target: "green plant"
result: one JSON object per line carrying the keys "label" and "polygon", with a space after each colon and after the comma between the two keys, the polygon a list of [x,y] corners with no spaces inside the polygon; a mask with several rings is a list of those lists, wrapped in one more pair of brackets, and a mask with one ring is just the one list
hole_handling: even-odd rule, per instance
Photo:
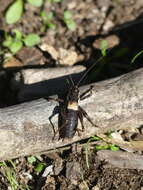
{"label": "green plant", "polygon": [[87,183],[84,179],[83,173],[81,173],[81,179],[84,184],[85,188],[82,189],[84,190],[89,190],[88,184]]}
{"label": "green plant", "polygon": [[[8,24],[13,24],[17,22],[21,17],[24,11],[25,2],[27,2],[23,0],[14,0],[13,2],[8,8],[5,13],[5,17],[7,25]],[[43,5],[44,1],[45,0],[27,0],[28,4],[29,3],[34,6],[39,7],[41,7]]]}
{"label": "green plant", "polygon": [[16,190],[19,186],[19,185],[16,178],[16,174],[14,169],[7,166],[5,162],[4,163],[4,174],[10,184],[10,185],[12,189],[12,190]]}
{"label": "green plant", "polygon": [[[119,150],[119,147],[117,145],[113,144],[106,143],[103,145],[95,145],[95,149],[96,151],[101,150],[110,150],[115,151]],[[112,138],[112,133],[115,131],[109,131],[105,134],[108,138]],[[102,140],[101,137],[100,140]],[[93,139],[94,141],[94,138]]]}
{"label": "green plant", "polygon": [[36,162],[37,160],[35,156],[31,156],[27,157],[27,159],[28,163],[32,164]]}
{"label": "green plant", "polygon": [[[8,160],[10,161],[4,162],[6,161],[0,162],[0,167],[2,168],[2,172],[3,174],[6,178],[8,182],[9,183],[12,190],[18,190],[16,189],[23,190],[30,190],[28,186],[29,185],[25,185],[23,186],[18,183],[16,175],[16,167],[13,161],[12,160]],[[10,165],[12,166],[9,166]]]}
{"label": "green plant", "polygon": [[53,19],[54,13],[53,12],[49,12],[48,15],[45,11],[41,11],[40,15],[42,19],[43,23],[43,28],[40,30],[45,31],[46,27],[47,28],[55,29],[56,27],[57,26],[53,23]]}
{"label": "green plant", "polygon": [[32,33],[30,34],[29,34],[24,37],[23,36],[23,41],[26,46],[28,47],[32,47],[40,43],[40,37],[36,34]]}
{"label": "green plant", "polygon": [[45,167],[46,166],[45,163],[41,162],[40,162],[35,166],[34,170],[35,170],[38,175]]}
{"label": "green plant", "polygon": [[5,40],[3,42],[3,46],[6,47],[14,54],[21,49],[23,45],[22,40],[22,36],[21,32],[17,30],[13,30],[13,35],[11,35],[5,32]]}
{"label": "green plant", "polygon": [[90,138],[89,139],[85,145],[84,150],[85,148],[85,155],[86,165],[89,170],[89,143],[94,142],[92,141],[96,141],[103,140],[99,137],[97,136],[93,136]]}
{"label": "green plant", "polygon": [[143,50],[142,50],[134,56],[131,61],[131,63],[134,63],[137,58],[142,54],[143,54]]}
{"label": "green plant", "polygon": [[58,3],[62,1],[63,0],[47,0],[48,2],[53,3]]}
{"label": "green plant", "polygon": [[44,1],[42,0],[27,0],[27,2],[34,6],[39,7],[41,7],[42,6]]}
{"label": "green plant", "polygon": [[33,156],[31,156],[27,157],[28,164],[29,163],[34,166],[34,171],[38,174],[45,168],[46,164],[45,163],[40,161],[37,157]]}
{"label": "green plant", "polygon": [[[93,136],[90,138],[89,139],[85,145],[84,149],[85,151],[85,155],[86,165],[89,170],[89,153],[90,155],[89,150],[89,144],[92,142],[101,140],[103,139],[97,136]],[[117,145],[111,144],[107,144],[103,145],[95,145],[95,151],[104,150],[110,150],[115,151],[119,150],[119,147]],[[110,139],[111,133],[111,132],[107,133],[107,135]]]}
{"label": "green plant", "polygon": [[76,29],[76,24],[73,19],[72,16],[71,12],[67,10],[65,12],[64,10],[63,20],[67,27],[69,29],[73,31]]}
{"label": "green plant", "polygon": [[107,47],[108,49],[108,44],[106,40],[102,40],[100,44],[100,48],[101,50],[102,56],[106,56],[107,54],[106,53]]}
{"label": "green plant", "polygon": [[13,31],[12,29],[12,34],[7,34],[9,33],[5,32],[5,40],[3,42],[3,46],[9,49],[12,53],[13,54],[17,53],[17,51],[19,51],[23,46],[24,45],[28,47],[31,47],[40,43],[40,37],[36,34],[31,34],[33,33],[24,36],[19,30],[15,29]]}
{"label": "green plant", "polygon": [[104,145],[96,145],[95,148],[96,151],[101,150],[110,150],[115,151],[119,150],[119,147],[117,145],[111,144],[106,144]]}
{"label": "green plant", "polygon": [[6,17],[6,21],[8,24],[12,24],[18,21],[21,17],[23,13],[23,0],[17,0],[13,2],[9,7],[6,12],[5,19]]}

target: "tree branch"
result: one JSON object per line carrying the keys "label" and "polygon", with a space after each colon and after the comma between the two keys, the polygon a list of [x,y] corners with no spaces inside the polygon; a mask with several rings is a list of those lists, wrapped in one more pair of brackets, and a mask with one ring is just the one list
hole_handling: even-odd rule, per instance
{"label": "tree branch", "polygon": [[[54,141],[52,140],[53,134],[53,130],[48,118],[53,114],[58,103],[52,101],[48,101],[44,99],[41,99],[1,109],[0,110],[0,160],[4,160],[37,153],[41,153],[49,150],[64,146],[89,137],[96,134],[100,134],[106,132],[110,130],[130,128],[134,128],[138,127],[143,124],[143,110],[142,112],[143,104],[143,69],[142,69],[120,76],[120,77],[96,83],[94,85],[93,95],[85,100],[81,101],[80,106],[82,106],[86,111],[92,119],[95,124],[99,126],[99,128],[94,127],[85,119],[84,123],[86,127],[86,131],[82,133],[80,137],[76,134],[74,138],[62,141],[63,140],[58,140],[58,134]],[[58,126],[58,115],[55,115],[52,120],[57,130]],[[85,86],[80,88],[81,92],[89,87]],[[59,85],[57,82],[57,86]],[[61,89],[62,92],[62,86]]]}

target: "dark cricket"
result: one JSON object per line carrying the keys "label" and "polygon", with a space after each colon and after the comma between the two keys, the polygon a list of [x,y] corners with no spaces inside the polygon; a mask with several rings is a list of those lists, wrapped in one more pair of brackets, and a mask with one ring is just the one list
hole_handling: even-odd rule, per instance
{"label": "dark cricket", "polygon": [[[80,136],[80,132],[83,132],[85,127],[84,128],[83,118],[85,117],[93,126],[97,127],[92,121],[91,119],[83,108],[79,106],[79,100],[82,100],[88,97],[92,94],[92,90],[93,86],[92,86],[80,95],[79,89],[78,86],[74,85],[69,89],[69,90],[66,98],[64,102],[61,106],[62,108],[60,109],[61,111],[59,115],[62,119],[62,125],[59,126],[59,137],[62,138],[72,138],[75,134],[77,130],[79,136]],[[77,128],[78,126],[78,120],[79,118],[82,128],[82,130]]]}
{"label": "dark cricket", "polygon": [[[92,95],[92,91],[93,87],[91,84],[90,88],[85,91],[81,94],[80,95],[79,86],[81,82],[82,82],[91,69],[93,69],[96,64],[104,58],[104,56],[102,56],[85,72],[77,84],[75,85],[70,75],[69,80],[69,81],[71,85],[69,88],[68,92],[64,100],[58,99],[54,99],[54,100],[59,102],[59,108],[60,106],[59,113],[59,138],[65,139],[66,138],[73,138],[76,132],[78,132],[79,137],[80,136],[80,132],[83,132],[85,128],[84,125],[83,118],[86,118],[92,125],[93,126],[98,127],[97,125],[92,122],[92,120],[84,109],[80,106],[79,105],[79,100],[81,101],[85,99],[90,97]],[[50,118],[50,123],[51,123],[53,127],[54,135],[53,139],[54,139],[57,133],[54,128],[54,126],[51,121],[51,119]],[[80,122],[82,129],[79,129],[78,126],[78,118]]]}

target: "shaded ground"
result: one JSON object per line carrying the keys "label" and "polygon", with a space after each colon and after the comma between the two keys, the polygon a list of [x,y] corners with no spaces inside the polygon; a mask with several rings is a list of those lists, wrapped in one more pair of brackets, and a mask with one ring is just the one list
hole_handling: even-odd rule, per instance
{"label": "shaded ground", "polygon": [[[143,15],[143,2],[140,0],[123,0],[98,0],[94,1],[90,0],[78,0],[80,1],[72,0],[73,1],[64,0],[59,3],[50,3],[46,1],[42,8],[35,8],[29,4],[25,4],[25,12],[21,20],[17,23],[13,25],[8,25],[5,23],[3,15],[5,10],[11,1],[0,0],[4,3],[0,10],[1,20],[0,25],[2,33],[6,31],[10,32],[12,29],[17,28],[21,30],[24,34],[34,32],[40,35],[42,40],[41,44],[47,44],[58,52],[62,48],[67,51],[74,51],[77,55],[76,64],[82,64],[88,67],[96,62],[101,53],[99,49],[101,40],[105,39],[107,40],[109,49],[112,48],[107,56],[106,60],[102,61],[96,65],[96,76],[95,71],[90,73],[90,81],[101,80],[116,76],[140,67],[142,67],[142,60],[140,56],[132,65],[131,60],[143,47]],[[27,162],[27,158],[22,158],[12,161],[16,164],[15,172],[18,183],[23,185],[19,186],[16,186],[15,189],[26,189],[24,184],[28,185],[29,189],[43,189],[41,190],[52,189],[75,189],[112,190],[116,189],[127,190],[140,190],[143,185],[143,172],[141,171],[126,169],[108,168],[103,161],[98,160],[93,150],[91,153],[88,169],[84,153],[82,149],[77,150],[76,152],[71,149],[58,154],[62,157],[47,155],[41,156],[40,161],[37,159],[34,164],[30,164]],[[16,60],[20,60],[20,67],[30,65],[34,66],[39,65],[44,62],[47,66],[61,66],[58,59],[56,60],[48,51],[48,55],[37,48],[25,48],[25,47],[17,53],[15,57]],[[15,95],[11,94],[10,84],[8,82],[12,74],[10,73],[7,77],[3,76],[4,87],[1,87],[1,91],[6,92],[1,97],[1,103],[5,105],[9,104],[13,104],[17,101]],[[47,12],[53,11],[55,15],[52,22],[56,25],[56,29],[42,29],[43,26],[40,14],[41,9]],[[70,10],[76,25],[75,31],[68,30],[63,21],[63,14],[64,10]],[[0,189],[4,190],[9,188],[9,180],[5,176],[7,169],[2,167],[0,174]],[[45,177],[41,177],[47,167],[55,164],[57,171]],[[36,172],[34,168],[38,162],[45,163],[44,168],[41,172]],[[6,62],[3,66],[7,68],[14,66],[15,62],[10,62],[10,65]],[[7,102],[12,95],[12,102]],[[12,167],[11,163],[8,162],[8,166]],[[7,54],[7,49],[3,51]],[[3,60],[3,54],[1,56],[1,60]]]}

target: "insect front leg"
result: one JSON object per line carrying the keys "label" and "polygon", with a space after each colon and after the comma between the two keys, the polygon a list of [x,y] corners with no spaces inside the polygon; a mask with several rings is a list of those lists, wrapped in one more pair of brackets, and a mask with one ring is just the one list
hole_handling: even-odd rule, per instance
{"label": "insect front leg", "polygon": [[80,100],[83,100],[91,96],[92,94],[92,90],[94,86],[92,85],[88,88],[90,89],[88,89],[80,95]]}
{"label": "insect front leg", "polygon": [[83,115],[93,126],[98,127],[98,126],[94,124],[89,116],[84,109],[79,106],[79,110]]}

